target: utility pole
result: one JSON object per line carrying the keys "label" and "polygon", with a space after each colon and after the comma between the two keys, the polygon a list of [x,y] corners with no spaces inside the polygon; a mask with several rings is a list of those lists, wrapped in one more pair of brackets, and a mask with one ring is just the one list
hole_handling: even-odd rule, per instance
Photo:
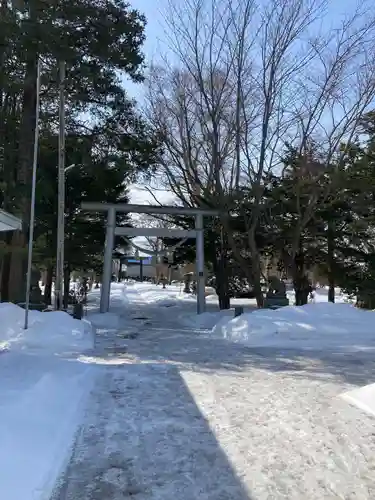
{"label": "utility pole", "polygon": [[64,259],[64,246],[65,230],[64,226],[65,200],[65,79],[66,69],[65,62],[61,60],[59,67],[59,129],[58,152],[58,210],[57,233],[56,277],[55,284],[55,309],[60,311],[63,307]]}
{"label": "utility pole", "polygon": [[33,166],[32,169],[32,191],[31,196],[30,219],[29,233],[28,250],[27,276],[25,310],[24,329],[28,329],[28,324],[30,300],[31,277],[32,269],[33,246],[34,238],[35,210],[36,186],[37,167],[39,146],[39,127],[40,105],[40,75],[41,71],[40,66],[40,60],[38,56],[37,67],[36,90],[35,128],[34,137]]}

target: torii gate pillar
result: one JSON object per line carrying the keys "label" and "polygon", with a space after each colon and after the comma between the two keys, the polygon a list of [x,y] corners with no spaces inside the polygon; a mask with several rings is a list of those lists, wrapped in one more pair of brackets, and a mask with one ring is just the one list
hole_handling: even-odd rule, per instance
{"label": "torii gate pillar", "polygon": [[115,232],[116,226],[116,211],[114,208],[110,208],[107,213],[106,237],[105,241],[104,256],[102,280],[101,294],[100,299],[100,312],[103,313],[108,312],[109,308],[110,300],[110,290],[112,278],[112,266],[114,243]]}
{"label": "torii gate pillar", "polygon": [[195,217],[196,239],[196,265],[197,287],[197,314],[201,314],[205,312],[206,308],[205,289],[204,266],[205,262],[204,255],[204,236],[203,215],[198,213]]}
{"label": "torii gate pillar", "polygon": [[[197,313],[200,314],[204,313],[206,308],[205,291],[204,264],[204,231],[203,216],[216,216],[220,214],[218,210],[184,207],[162,206],[119,204],[108,204],[85,202],[81,205],[82,210],[107,212],[107,220],[102,283],[100,303],[100,312],[105,313],[109,311],[110,297],[110,292],[112,272],[112,257],[114,246],[114,239],[116,234],[134,234],[145,235],[149,233],[156,235],[168,237],[178,236],[183,237],[196,237],[196,264],[197,286]],[[116,212],[131,213],[168,214],[189,215],[195,217],[195,230],[189,231],[163,228],[157,229],[130,228],[120,227],[116,228]]]}

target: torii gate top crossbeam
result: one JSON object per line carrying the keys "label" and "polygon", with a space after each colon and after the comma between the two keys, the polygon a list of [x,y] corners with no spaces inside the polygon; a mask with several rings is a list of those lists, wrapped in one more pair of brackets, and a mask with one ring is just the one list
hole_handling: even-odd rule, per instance
{"label": "torii gate top crossbeam", "polygon": [[136,205],[130,204],[113,204],[89,202],[82,202],[81,209],[89,211],[107,211],[114,208],[116,212],[129,213],[161,214],[182,215],[189,215],[193,216],[197,215],[208,216],[217,216],[224,213],[223,211],[212,209],[171,206]]}
{"label": "torii gate top crossbeam", "polygon": [[116,235],[121,235],[131,237],[143,236],[147,237],[184,238],[196,238],[197,232],[196,230],[171,229],[167,228],[138,228],[120,227],[116,227],[115,232]]}
{"label": "torii gate top crossbeam", "polygon": [[[130,213],[161,214],[195,216],[195,228],[193,232],[180,230],[177,233],[180,237],[184,234],[186,237],[195,235],[196,241],[197,286],[197,310],[199,315],[205,311],[205,291],[204,268],[204,227],[203,216],[213,217],[221,215],[227,215],[226,210],[209,209],[194,207],[163,206],[101,203],[89,202],[83,202],[81,205],[82,210],[97,212],[107,212],[106,238],[105,243],[100,309],[101,313],[108,312],[110,299],[110,289],[112,269],[113,242],[116,234],[139,234],[136,228],[132,229],[128,228],[116,228],[116,212]],[[167,234],[170,236],[173,230],[169,229]]]}

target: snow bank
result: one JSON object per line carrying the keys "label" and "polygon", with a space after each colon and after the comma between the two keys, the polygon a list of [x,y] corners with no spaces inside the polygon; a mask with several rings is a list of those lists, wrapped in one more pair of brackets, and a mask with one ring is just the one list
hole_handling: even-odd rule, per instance
{"label": "snow bank", "polygon": [[90,325],[87,321],[76,320],[66,313],[61,311],[46,312],[32,311],[29,312],[29,329],[23,330],[25,309],[11,303],[0,303],[0,345],[2,348],[21,349],[39,349],[54,353],[61,353],[75,351],[82,351],[93,347],[93,337]]}
{"label": "snow bank", "polygon": [[345,393],[341,395],[341,398],[363,410],[372,415],[375,416],[375,384],[370,384]]}
{"label": "snow bank", "polygon": [[[316,288],[313,292],[312,297],[309,296],[309,303],[317,303],[321,302],[328,303],[328,287],[324,287],[322,288]],[[340,288],[336,287],[335,290],[335,304],[344,303],[350,303],[351,301],[349,298],[349,296],[343,293]],[[287,292],[287,296],[289,300],[290,305],[295,305],[295,294],[294,289],[288,289]]]}
{"label": "snow bank", "polygon": [[284,307],[276,310],[261,309],[232,319],[225,317],[218,322],[213,329],[213,333],[234,342],[238,342],[254,347],[266,346],[270,347],[308,349],[347,349],[352,350],[375,349],[375,334],[373,326],[375,318],[375,313],[371,311],[364,311],[347,304],[336,304],[319,302],[299,307],[293,306]]}
{"label": "snow bank", "polygon": [[115,301],[121,292],[123,303],[133,303],[152,304],[160,306],[173,306],[182,301],[196,301],[196,297],[190,294],[184,294],[180,286],[172,285],[168,285],[164,290],[161,285],[156,286],[156,285],[148,283],[135,283],[132,282],[120,285],[117,285],[111,293],[111,303],[115,297]]}
{"label": "snow bank", "polygon": [[57,478],[65,467],[70,456],[75,434],[82,416],[83,408],[93,380],[93,367],[53,357],[34,355],[11,351],[2,357],[0,368],[0,471],[0,497],[9,500],[49,500]]}
{"label": "snow bank", "polygon": [[233,318],[234,314],[233,310],[229,309],[215,312],[206,312],[199,315],[185,314],[181,314],[179,318],[180,322],[184,325],[195,329],[212,330],[219,322],[224,321],[224,324],[228,322]]}
{"label": "snow bank", "polygon": [[68,354],[76,354],[93,347],[93,338],[91,324],[86,321],[80,321],[63,312],[49,312],[29,311],[29,329],[23,330],[25,309],[11,303],[0,303],[0,346],[7,351],[0,356],[0,497],[9,500],[49,500],[53,488],[70,455],[75,433],[79,424],[85,398],[89,391],[94,367],[82,364]]}
{"label": "snow bank", "polygon": [[106,313],[90,313],[88,317],[91,323],[98,329],[104,329],[109,330],[113,329],[116,330],[120,328],[121,322],[121,318],[118,314],[111,312]]}

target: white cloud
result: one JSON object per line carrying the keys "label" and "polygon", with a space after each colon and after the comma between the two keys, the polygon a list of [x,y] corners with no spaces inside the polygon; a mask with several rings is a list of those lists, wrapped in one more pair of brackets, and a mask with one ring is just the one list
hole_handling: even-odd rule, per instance
{"label": "white cloud", "polygon": [[[173,192],[167,189],[158,189],[152,188],[152,191],[143,185],[138,184],[134,184],[129,187],[130,203],[140,205],[154,205],[156,206],[160,204],[165,205],[172,205],[176,204],[176,198]],[[147,241],[144,237],[140,236],[133,239],[136,244],[144,248],[149,248],[149,245]],[[131,218],[135,227],[140,224],[136,223],[142,218],[143,214],[131,214]],[[141,251],[139,255],[144,255]]]}
{"label": "white cloud", "polygon": [[131,185],[129,190],[130,198],[130,203],[134,204],[145,205],[156,205],[160,204],[167,205],[172,205],[176,203],[176,198],[174,194],[171,190],[165,189],[158,189],[152,188],[152,191],[145,186],[137,184]]}

